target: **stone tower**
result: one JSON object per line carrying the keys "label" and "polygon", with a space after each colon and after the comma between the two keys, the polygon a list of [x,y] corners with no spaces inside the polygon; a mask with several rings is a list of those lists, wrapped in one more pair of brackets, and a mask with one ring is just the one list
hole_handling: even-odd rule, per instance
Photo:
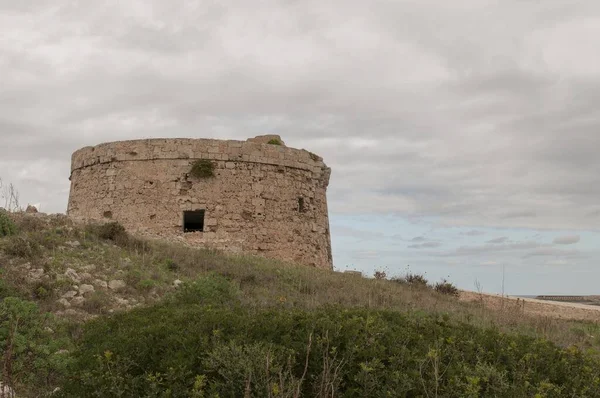
{"label": "stone tower", "polygon": [[[80,149],[72,155],[71,188],[67,215],[78,220],[117,220],[130,231],[169,240],[182,241],[195,245],[220,249],[230,252],[247,252],[322,268],[332,268],[331,246],[326,191],[329,182],[330,170],[320,157],[310,152],[286,147],[278,136],[260,136],[244,141],[201,139],[153,139],[113,142]],[[193,165],[199,163],[208,167],[212,176],[198,176],[192,172]]]}

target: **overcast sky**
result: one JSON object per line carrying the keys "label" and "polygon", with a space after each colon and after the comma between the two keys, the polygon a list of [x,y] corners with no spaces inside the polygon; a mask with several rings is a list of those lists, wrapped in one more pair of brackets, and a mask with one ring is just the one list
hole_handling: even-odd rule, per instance
{"label": "overcast sky", "polygon": [[0,177],[16,185],[24,202],[41,203],[43,212],[64,212],[68,200],[70,154],[80,147],[114,140],[153,137],[197,137],[242,139],[268,133],[280,134],[288,145],[318,152],[333,169],[329,193],[335,268],[358,269],[370,274],[377,268],[395,275],[409,270],[426,274],[434,281],[446,276],[462,288],[473,289],[476,279],[485,291],[500,292],[503,268],[507,293],[600,293],[600,155],[600,1],[375,0],[181,1],[151,0],[0,0]]}

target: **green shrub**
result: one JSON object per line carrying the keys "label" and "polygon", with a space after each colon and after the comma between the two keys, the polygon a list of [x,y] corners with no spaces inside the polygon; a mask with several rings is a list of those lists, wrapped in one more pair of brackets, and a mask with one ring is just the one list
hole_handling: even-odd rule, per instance
{"label": "green shrub", "polygon": [[410,285],[418,287],[428,287],[428,282],[426,278],[422,275],[418,274],[408,273],[404,276],[404,280]]}
{"label": "green shrub", "polygon": [[54,289],[52,285],[50,283],[46,282],[39,282],[34,285],[34,286],[32,290],[33,296],[35,299],[40,300],[46,300],[51,298],[54,294]]}
{"label": "green shrub", "polygon": [[158,285],[159,284],[155,281],[151,279],[142,279],[144,280],[140,280],[137,284],[136,287],[141,290],[149,290]]}
{"label": "green shrub", "polygon": [[114,241],[119,241],[124,239],[127,235],[125,228],[121,224],[117,222],[112,222],[104,224],[97,226],[97,235],[102,239]]}
{"label": "green shrub", "polygon": [[185,283],[175,294],[174,298],[176,302],[183,304],[195,304],[199,303],[206,304],[235,304],[239,293],[239,289],[222,276],[215,274],[211,274],[197,279],[190,283]]}
{"label": "green shrub", "polygon": [[215,165],[211,160],[201,159],[194,162],[191,169],[190,173],[193,177],[198,178],[209,178],[214,177],[214,173]]}
{"label": "green shrub", "polygon": [[276,145],[281,146],[282,144],[281,140],[277,139],[278,138],[275,138],[271,139],[266,143],[272,145]]}
{"label": "green shrub", "polygon": [[9,238],[9,239],[3,246],[4,251],[8,254],[13,256],[25,258],[32,258],[41,254],[42,248],[39,243],[37,239],[32,239],[32,235],[17,235]]}
{"label": "green shrub", "polygon": [[6,297],[15,296],[17,293],[13,286],[9,285],[3,278],[2,280],[2,275],[0,271],[0,301]]}
{"label": "green shrub", "polygon": [[442,294],[449,295],[457,297],[459,296],[459,289],[451,283],[444,279],[440,282],[436,283],[434,287],[434,290]]}
{"label": "green shrub", "polygon": [[54,334],[65,327],[49,314],[41,312],[35,303],[12,297],[7,297],[0,301],[0,356],[3,370],[7,370],[7,374],[2,374],[3,379],[12,380],[15,387],[21,387],[26,385],[33,396],[43,396],[49,389],[59,379],[70,362],[71,357],[66,353],[57,355],[57,351],[70,347],[68,340],[62,337],[58,337]]}
{"label": "green shrub", "polygon": [[170,271],[172,271],[174,272],[179,270],[179,266],[174,260],[170,259],[166,259],[164,262],[165,267]]}
{"label": "green shrub", "polygon": [[87,312],[93,314],[100,314],[105,313],[111,301],[110,296],[106,292],[100,291],[95,291],[87,298],[83,304],[83,309]]}
{"label": "green shrub", "polygon": [[17,229],[15,224],[6,211],[0,209],[0,237],[15,235],[17,233]]}
{"label": "green shrub", "polygon": [[[574,348],[562,349],[549,342],[528,337],[506,335],[497,331],[449,321],[447,317],[358,309],[331,308],[308,311],[293,309],[260,310],[241,307],[222,307],[214,303],[202,305],[204,297],[194,300],[186,296],[185,303],[175,301],[95,320],[86,325],[74,363],[61,393],[63,397],[102,396],[192,396],[204,392],[205,396],[238,397],[291,396],[283,394],[295,390],[300,396],[395,397],[507,397],[561,396],[600,397],[599,360]],[[212,285],[225,286],[223,281],[207,279],[197,290],[213,298],[219,289],[205,288]]]}

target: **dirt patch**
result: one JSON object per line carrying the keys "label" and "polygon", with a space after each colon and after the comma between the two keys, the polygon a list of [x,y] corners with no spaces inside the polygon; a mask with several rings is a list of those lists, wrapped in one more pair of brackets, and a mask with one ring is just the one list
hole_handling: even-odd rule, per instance
{"label": "dirt patch", "polygon": [[581,320],[600,321],[600,306],[595,306],[576,303],[546,301],[529,298],[521,298],[510,296],[504,296],[492,294],[464,291],[460,292],[459,300],[469,302],[477,302],[493,310],[505,310],[516,313],[520,312],[525,314],[564,319],[574,319]]}

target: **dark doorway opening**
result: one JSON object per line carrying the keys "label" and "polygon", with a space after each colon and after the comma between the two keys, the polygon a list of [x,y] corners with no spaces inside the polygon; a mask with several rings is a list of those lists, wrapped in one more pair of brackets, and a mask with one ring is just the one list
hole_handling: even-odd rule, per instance
{"label": "dark doorway opening", "polygon": [[204,222],[205,210],[195,210],[193,211],[184,211],[183,216],[183,232],[202,232],[204,227]]}

